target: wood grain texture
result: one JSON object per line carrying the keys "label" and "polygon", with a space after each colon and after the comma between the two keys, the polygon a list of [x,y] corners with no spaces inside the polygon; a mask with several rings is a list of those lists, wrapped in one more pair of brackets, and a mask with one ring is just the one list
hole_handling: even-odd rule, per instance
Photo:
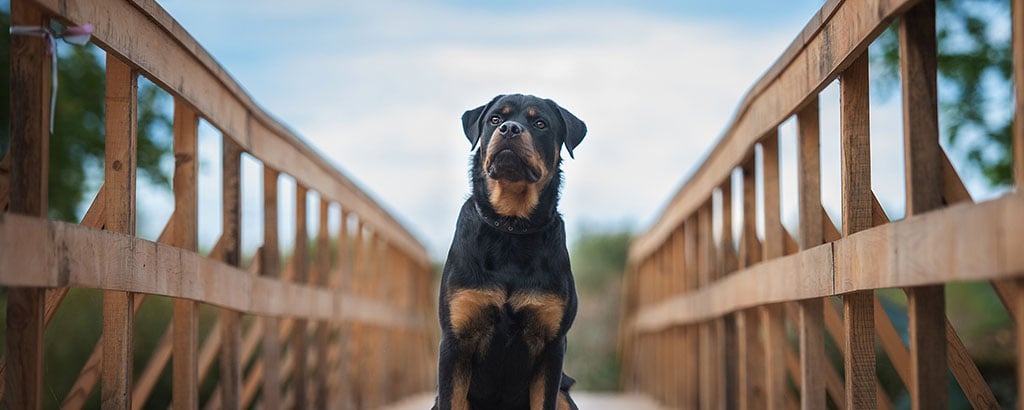
{"label": "wood grain texture", "polygon": [[[906,214],[910,217],[942,207],[942,153],[939,140],[937,105],[936,62],[937,48],[935,26],[935,3],[923,2],[908,10],[899,22],[899,41],[903,104],[903,119],[906,186]],[[908,388],[914,409],[947,408],[945,321],[945,298],[943,285],[907,288],[910,344],[910,378]]]}
{"label": "wood grain texture", "polygon": [[[156,2],[144,0],[99,0],[88,3],[72,2],[63,6],[57,1],[38,1],[39,5],[62,20],[75,24],[93,23],[95,28],[92,37],[94,42],[110,55],[133,63],[142,73],[176,97],[185,101],[230,138],[266,164],[291,175],[298,181],[320,191],[323,196],[342,204],[373,222],[380,232],[425,267],[430,264],[424,247],[388,213],[344,174],[335,168],[285,126],[259,107],[237,82]],[[108,20],[119,24],[96,24]]]}
{"label": "wood grain texture", "polygon": [[[229,138],[222,138],[222,227],[221,240],[223,251],[223,259],[226,264],[233,267],[239,267],[241,248],[240,242],[241,234],[240,220],[241,216],[241,148]],[[222,341],[220,350],[219,407],[227,410],[237,410],[241,408],[242,359],[241,352],[241,313],[224,308],[220,313],[220,331]]]}
{"label": "wood grain texture", "polygon": [[[294,363],[292,369],[290,389],[293,393],[293,405],[297,408],[303,409],[308,407],[307,398],[307,378],[308,322],[303,319],[298,319],[293,331],[289,349],[294,358]],[[295,194],[295,229],[294,248],[291,261],[295,276],[294,281],[301,283],[307,283],[309,276],[308,267],[309,263],[307,220],[307,201],[308,189],[297,182]]]}
{"label": "wood grain texture", "polygon": [[871,409],[877,408],[875,366],[873,296],[873,291],[862,291],[846,294],[843,298],[843,318],[845,334],[845,338],[842,342],[844,346],[846,408]]}
{"label": "wood grain texture", "polygon": [[[280,248],[278,244],[278,184],[279,172],[264,164],[263,187],[264,217],[264,240],[262,248],[261,276],[273,278],[280,276]],[[266,408],[281,408],[281,348],[278,319],[270,317],[262,318],[264,335],[261,348],[264,371],[262,377],[262,405]]]}
{"label": "wood grain texture", "polygon": [[[26,36],[10,36],[10,147],[9,212],[45,218],[47,212],[49,133],[50,58],[46,54],[47,46],[44,39]],[[39,409],[42,405],[44,360],[45,290],[36,288],[21,288],[7,290],[6,349],[4,374],[3,403],[7,408]],[[37,26],[49,24],[43,12],[27,2],[12,2],[11,7],[11,24]],[[9,276],[23,276],[27,273],[48,269],[46,263],[26,262],[19,265],[4,267]],[[0,242],[0,247],[6,247],[8,243]],[[21,241],[35,239],[22,237]]]}
{"label": "wood grain texture", "polygon": [[799,302],[798,340],[800,345],[799,368],[794,373],[800,376],[796,383],[800,386],[801,398],[800,407],[804,410],[808,410],[825,408],[826,400],[826,371],[830,365],[825,354],[824,341],[823,307],[821,299],[808,299]]}
{"label": "wood grain texture", "polygon": [[[174,245],[193,252],[198,251],[198,202],[197,197],[198,149],[198,118],[194,110],[179,99],[175,99],[174,120],[174,143],[175,168],[173,182],[173,190],[175,198],[175,210]],[[173,302],[173,349],[172,374],[173,380],[172,407],[176,409],[193,409],[199,406],[198,356],[198,307],[195,301],[176,298]]]}
{"label": "wood grain texture", "polygon": [[[135,191],[137,98],[138,90],[137,75],[131,67],[114,56],[108,55],[106,65],[106,166],[105,183],[107,187],[105,229],[110,232],[133,235],[135,231]],[[101,402],[105,408],[128,409],[132,407],[132,371],[133,345],[132,338],[134,319],[133,296],[131,292],[106,290],[103,294],[103,340]],[[129,260],[111,261],[116,265],[125,266]]]}
{"label": "wood grain texture", "polygon": [[748,92],[722,137],[700,167],[674,195],[653,226],[635,239],[629,253],[631,261],[638,261],[658,246],[676,225],[692,212],[733,169],[742,162],[756,141],[813,98],[867,50],[868,44],[889,25],[893,18],[920,0],[895,0],[883,2],[833,1],[827,2],[791,45],[787,51]]}

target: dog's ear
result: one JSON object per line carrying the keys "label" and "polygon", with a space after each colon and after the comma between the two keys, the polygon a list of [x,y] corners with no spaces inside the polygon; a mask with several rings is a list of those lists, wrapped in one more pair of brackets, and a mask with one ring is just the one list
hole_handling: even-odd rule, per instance
{"label": "dog's ear", "polygon": [[462,121],[464,132],[467,138],[471,143],[471,150],[475,148],[481,136],[483,129],[484,123],[482,118],[494,103],[505,95],[498,95],[492,99],[489,103],[471,110],[466,111],[462,116]]}
{"label": "dog's ear", "polygon": [[572,150],[580,144],[587,132],[586,125],[574,115],[560,106],[552,102],[558,109],[561,115],[565,129],[565,138],[564,142],[569,154],[571,158],[574,158]]}

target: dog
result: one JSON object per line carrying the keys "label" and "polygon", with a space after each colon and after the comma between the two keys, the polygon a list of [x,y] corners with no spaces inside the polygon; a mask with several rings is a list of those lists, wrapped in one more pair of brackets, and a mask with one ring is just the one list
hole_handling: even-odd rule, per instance
{"label": "dog", "polygon": [[566,244],[564,222],[557,208],[561,178],[561,148],[565,147],[570,157],[587,132],[584,122],[551,100],[528,95],[499,95],[485,105],[467,111],[462,115],[463,130],[471,145],[471,195],[461,208],[454,237],[443,271],[439,295],[439,320],[442,332],[439,350],[438,387],[434,410],[577,410],[568,390],[576,382],[562,371],[567,335],[577,312],[577,297]]}

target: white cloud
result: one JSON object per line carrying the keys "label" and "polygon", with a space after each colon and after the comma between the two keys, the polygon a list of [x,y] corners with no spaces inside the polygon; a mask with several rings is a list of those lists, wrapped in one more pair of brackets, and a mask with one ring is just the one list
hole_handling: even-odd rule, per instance
{"label": "white cloud", "polygon": [[[258,59],[257,66],[225,64],[268,110],[289,124],[387,206],[427,243],[432,256],[444,257],[459,206],[468,192],[466,169],[469,147],[462,134],[459,119],[462,111],[487,102],[495,93],[522,92],[554,99],[584,120],[590,129],[574,160],[566,159],[562,206],[571,236],[582,221],[637,221],[645,227],[722,132],[744,92],[792,39],[792,34],[756,27],[732,27],[618,11],[559,14],[529,14],[510,23],[500,21],[501,15],[399,4],[355,9],[318,3],[277,16],[283,30],[253,35],[266,39],[257,58],[247,54],[239,59]],[[334,13],[357,21],[353,27],[316,27],[293,31],[287,30],[309,14]],[[236,10],[205,1],[207,20]],[[241,19],[269,19],[270,11],[256,3]],[[246,23],[222,20],[211,32],[225,35]],[[361,44],[352,30],[365,27],[368,45]],[[217,39],[208,47],[217,56],[217,46],[233,40]],[[313,29],[318,38],[294,38]],[[281,50],[278,44],[294,44],[291,50]],[[244,51],[258,45],[236,44]]]}

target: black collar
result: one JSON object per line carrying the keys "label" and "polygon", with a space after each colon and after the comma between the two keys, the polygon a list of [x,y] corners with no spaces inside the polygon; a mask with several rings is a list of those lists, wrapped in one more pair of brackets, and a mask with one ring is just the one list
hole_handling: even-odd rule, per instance
{"label": "black collar", "polygon": [[487,216],[480,207],[478,203],[474,201],[476,212],[485,225],[500,232],[521,235],[536,233],[546,230],[557,218],[552,217],[544,224],[537,226],[532,226],[524,223],[516,224],[514,218],[504,217],[499,216],[495,218]]}

